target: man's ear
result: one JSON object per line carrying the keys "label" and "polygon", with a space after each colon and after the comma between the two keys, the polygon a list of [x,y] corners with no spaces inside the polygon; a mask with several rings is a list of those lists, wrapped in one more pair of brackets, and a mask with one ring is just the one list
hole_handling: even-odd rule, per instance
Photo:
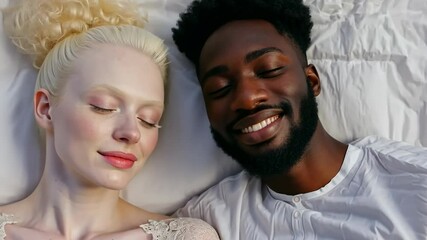
{"label": "man's ear", "polygon": [[313,90],[314,96],[318,96],[320,94],[321,90],[321,85],[319,76],[317,70],[313,64],[309,64],[305,69],[305,73],[308,80],[311,85],[311,87]]}
{"label": "man's ear", "polygon": [[41,128],[46,129],[46,130],[51,129],[51,118],[50,114],[51,110],[51,101],[52,101],[51,97],[49,93],[46,89],[38,89],[34,95],[34,112],[36,121]]}

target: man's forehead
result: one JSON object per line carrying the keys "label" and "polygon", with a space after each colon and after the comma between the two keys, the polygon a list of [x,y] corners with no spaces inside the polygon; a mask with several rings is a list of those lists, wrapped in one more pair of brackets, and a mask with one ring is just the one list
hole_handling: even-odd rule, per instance
{"label": "man's forehead", "polygon": [[275,35],[280,36],[280,35],[272,24],[264,20],[258,19],[251,19],[247,20],[237,20],[229,22],[223,25],[217,29],[210,35],[205,43],[205,45],[212,41],[218,42],[225,41],[229,42],[231,39],[237,42],[243,42],[248,40],[252,40],[254,41],[258,40],[267,39],[271,37],[270,35]]}
{"label": "man's forehead", "polygon": [[216,57],[231,55],[234,57],[238,55],[244,56],[249,53],[260,49],[273,47],[279,49],[285,52],[293,46],[291,40],[282,35],[276,30],[272,24],[264,20],[238,20],[226,24],[217,29],[207,40],[202,49],[199,62],[201,66]]}
{"label": "man's forehead", "polygon": [[204,66],[206,64],[216,58],[233,57],[239,56],[242,58],[247,54],[254,51],[265,48],[275,48],[280,49],[287,55],[293,55],[296,53],[295,57],[303,59],[304,57],[298,55],[301,55],[299,48],[289,37],[278,32],[274,25],[265,20],[259,19],[249,19],[247,20],[238,20],[229,22],[223,25],[211,34],[205,43],[201,51],[199,62],[199,69],[201,70]]}

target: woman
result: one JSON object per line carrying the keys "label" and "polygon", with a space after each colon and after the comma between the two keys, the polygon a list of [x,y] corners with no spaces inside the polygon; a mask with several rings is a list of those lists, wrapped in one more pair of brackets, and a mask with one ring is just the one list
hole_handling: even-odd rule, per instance
{"label": "woman", "polygon": [[123,189],[141,168],[153,150],[157,142],[159,123],[164,107],[164,87],[167,76],[167,49],[159,38],[143,29],[145,19],[139,15],[136,5],[128,1],[76,0],[27,0],[5,12],[4,24],[7,32],[17,47],[34,58],[34,66],[39,68],[34,97],[34,114],[44,142],[45,168],[39,183],[33,192],[23,200],[0,207],[0,239],[219,239],[212,227],[200,220],[187,218],[173,219],[138,208],[119,197],[119,190]]}

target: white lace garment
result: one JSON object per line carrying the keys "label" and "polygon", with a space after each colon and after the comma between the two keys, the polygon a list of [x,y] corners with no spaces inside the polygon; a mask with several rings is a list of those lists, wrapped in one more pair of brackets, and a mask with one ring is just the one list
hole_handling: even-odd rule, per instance
{"label": "white lace garment", "polygon": [[[174,219],[170,219],[159,221],[149,220],[149,222],[145,224],[139,226],[142,230],[148,234],[152,234],[152,239],[155,240],[219,240],[218,234],[216,232],[210,225],[203,221],[199,219],[189,218],[176,218]],[[6,236],[5,229],[5,224],[13,224],[17,223],[13,216],[8,214],[0,213],[0,240],[4,240]]]}
{"label": "white lace garment", "polygon": [[171,219],[159,221],[149,220],[149,222],[140,226],[145,232],[152,235],[154,240],[219,240],[218,234],[216,232],[210,225],[203,221],[199,219],[191,218],[178,218],[174,219]]}
{"label": "white lace garment", "polygon": [[13,219],[13,215],[9,215],[1,213],[0,214],[0,240],[4,240],[4,239],[6,236],[5,229],[5,225],[8,224],[13,224],[18,223]]}

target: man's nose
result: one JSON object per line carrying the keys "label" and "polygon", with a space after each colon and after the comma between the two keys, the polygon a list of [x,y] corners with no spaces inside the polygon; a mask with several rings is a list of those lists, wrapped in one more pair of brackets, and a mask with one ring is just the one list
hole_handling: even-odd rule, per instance
{"label": "man's nose", "polygon": [[233,98],[230,106],[233,111],[246,110],[251,110],[257,107],[261,103],[266,102],[268,98],[267,90],[265,89],[265,85],[261,80],[253,78],[248,78],[250,77],[244,78],[243,77],[235,81],[237,82],[233,93]]}

